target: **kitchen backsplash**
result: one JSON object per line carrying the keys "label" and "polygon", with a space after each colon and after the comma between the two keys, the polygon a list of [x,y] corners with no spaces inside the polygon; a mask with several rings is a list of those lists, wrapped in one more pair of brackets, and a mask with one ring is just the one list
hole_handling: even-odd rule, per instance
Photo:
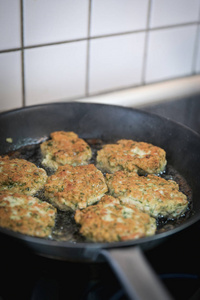
{"label": "kitchen backsplash", "polygon": [[133,87],[142,86],[172,79],[200,74],[200,0],[58,0],[0,0],[0,111],[35,104],[77,99]]}

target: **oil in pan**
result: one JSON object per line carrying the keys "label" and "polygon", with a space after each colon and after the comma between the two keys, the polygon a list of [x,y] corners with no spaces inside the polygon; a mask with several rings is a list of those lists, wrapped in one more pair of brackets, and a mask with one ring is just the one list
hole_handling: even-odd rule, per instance
{"label": "oil in pan", "polygon": [[[187,197],[189,202],[188,208],[184,215],[176,219],[167,219],[161,217],[157,218],[157,229],[156,234],[168,231],[177,227],[183,223],[191,216],[192,212],[192,192],[190,187],[186,181],[171,165],[167,165],[166,170],[160,176],[167,180],[173,180],[177,182],[180,188],[180,191],[184,193]],[[75,223],[74,218],[74,211],[62,211],[58,210],[56,219],[56,223],[51,235],[49,238],[50,239],[58,241],[69,241],[73,243],[80,242],[88,242],[85,238],[79,234],[79,230],[80,226]],[[20,158],[25,159],[35,164],[37,167],[44,168],[49,176],[54,173],[51,169],[41,166],[42,156],[40,149],[40,144],[35,144],[35,143],[31,145],[24,146],[18,149],[6,154],[13,158]],[[84,139],[90,146],[92,150],[92,157],[90,163],[95,164],[96,160],[96,152],[105,144],[109,141],[103,141],[100,139],[93,138],[95,139]],[[44,190],[40,190],[35,196],[44,201],[48,201],[44,195]]]}

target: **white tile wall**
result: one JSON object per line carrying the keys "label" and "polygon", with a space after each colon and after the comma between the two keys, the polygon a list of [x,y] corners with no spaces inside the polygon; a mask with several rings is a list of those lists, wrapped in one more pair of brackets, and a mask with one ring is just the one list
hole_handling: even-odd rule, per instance
{"label": "white tile wall", "polygon": [[150,21],[150,28],[153,28],[163,26],[173,25],[190,22],[194,22],[198,21],[199,17],[199,12],[200,4],[199,0],[152,0],[151,14]]}
{"label": "white tile wall", "polygon": [[148,0],[122,0],[124,1],[118,0],[93,0],[91,8],[91,36],[105,35],[131,31],[135,30],[144,29],[146,28],[147,21],[148,5]]}
{"label": "white tile wall", "polygon": [[25,70],[26,78],[25,82],[26,100],[27,105],[56,101],[57,100],[63,100],[67,98],[80,97],[85,95],[85,86],[86,64],[86,53],[87,45],[85,40],[80,42],[63,44],[30,49],[25,50]]}
{"label": "white tile wall", "polygon": [[142,66],[144,51],[144,47],[145,33],[141,32],[143,33],[138,33],[120,36],[110,37],[92,40],[90,45],[89,82],[89,93],[93,94],[104,91],[127,87],[133,85],[141,84],[142,78]]}
{"label": "white tile wall", "polygon": [[193,65],[193,58],[197,26],[193,25],[181,27],[175,28],[170,28],[163,30],[158,30],[150,32],[149,35],[147,55],[147,65],[146,70],[145,79],[147,83],[155,81],[158,81],[175,77],[189,75],[191,74]]}
{"label": "white tile wall", "polygon": [[0,73],[0,111],[20,107],[22,106],[22,93],[21,60],[21,51],[14,51],[16,52],[2,53],[0,56],[0,68],[1,72]]}
{"label": "white tile wall", "polygon": [[25,46],[39,44],[49,43],[81,38],[87,38],[88,26],[88,14],[89,0],[61,0],[57,1],[53,0],[25,0],[24,3],[24,38]]}
{"label": "white tile wall", "polygon": [[16,1],[10,0],[0,0],[0,50],[15,48],[21,47],[20,17],[20,0],[14,0]]}
{"label": "white tile wall", "polygon": [[0,0],[0,110],[4,110],[27,105],[64,100],[76,99],[96,95],[129,87],[133,87],[188,76],[193,76],[200,73],[200,28],[200,0],[77,0],[62,0],[58,1],[50,0]]}

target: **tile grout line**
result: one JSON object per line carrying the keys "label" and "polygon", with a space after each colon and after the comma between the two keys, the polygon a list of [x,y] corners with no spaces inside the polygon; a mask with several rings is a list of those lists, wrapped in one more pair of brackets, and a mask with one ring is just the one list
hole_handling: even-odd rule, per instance
{"label": "tile grout line", "polygon": [[21,15],[21,47],[22,45],[21,52],[21,67],[22,85],[22,106],[24,107],[26,106],[25,91],[25,71],[24,54],[24,13],[23,0],[20,1]]}
{"label": "tile grout line", "polygon": [[89,95],[89,77],[90,61],[90,41],[91,25],[91,4],[92,6],[91,1],[93,0],[89,0],[88,13],[88,29],[87,33],[88,37],[87,42],[87,46],[86,63],[86,71],[85,88],[85,96],[88,97]]}
{"label": "tile grout line", "polygon": [[[88,41],[96,39],[106,38],[131,34],[137,33],[141,33],[149,31],[156,31],[161,30],[170,29],[188,26],[195,25],[200,25],[200,21],[198,21],[196,22],[184,23],[171,25],[153,28],[147,29],[136,30],[124,32],[109,34],[102,35],[98,36],[94,36],[85,38],[79,38],[70,40],[66,40],[58,42],[53,42],[49,43],[39,44],[28,46],[26,46],[22,45],[22,47],[16,48],[12,48],[8,49],[0,50],[0,54],[3,53],[12,52],[22,50],[38,48],[49,46],[59,45],[64,44],[77,42],[82,41]],[[22,30],[24,31],[23,27]],[[150,1],[152,0],[148,0]]]}
{"label": "tile grout line", "polygon": [[149,34],[150,15],[151,12],[152,2],[153,1],[149,0],[148,5],[147,19],[146,26],[146,31],[144,45],[144,46],[143,63],[142,68],[141,85],[145,85],[145,77],[146,71],[147,59],[148,49],[147,51],[148,46]]}
{"label": "tile grout line", "polygon": [[196,34],[194,44],[193,56],[191,69],[191,73],[195,75],[197,73],[196,70],[196,66],[199,47],[199,39],[200,29],[200,25],[198,25],[196,30]]}

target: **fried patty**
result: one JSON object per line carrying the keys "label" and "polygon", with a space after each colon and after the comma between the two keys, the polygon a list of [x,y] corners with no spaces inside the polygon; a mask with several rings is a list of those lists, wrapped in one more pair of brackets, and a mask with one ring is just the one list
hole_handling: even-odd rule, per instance
{"label": "fried patty", "polygon": [[119,171],[113,174],[107,174],[106,179],[110,194],[114,196],[119,198],[123,203],[133,204],[137,206],[138,208],[154,217],[165,216],[163,217],[174,218],[178,217],[184,213],[188,207],[188,203],[186,195],[179,191],[179,185],[174,181],[170,180],[166,180],[162,178],[155,175],[149,175],[146,177],[142,176],[138,176],[136,173],[123,171]]}
{"label": "fried patty", "polygon": [[108,172],[113,173],[120,170],[126,170],[132,172],[136,172],[140,171],[140,172],[152,174],[157,174],[163,171],[166,165],[166,154],[164,150],[158,147],[148,143],[142,142],[138,142],[131,140],[122,139],[115,144],[109,144],[105,145],[102,149],[98,151],[97,156],[97,167]]}
{"label": "fried patty", "polygon": [[58,166],[69,164],[75,166],[80,165],[84,165],[88,163],[92,156],[92,152],[90,146],[82,139],[78,137],[78,135],[73,132],[58,131],[51,133],[51,139],[44,142],[40,145],[43,156],[44,157],[42,163],[45,166],[55,170],[59,167]]}
{"label": "fried patty", "polygon": [[50,235],[52,228],[55,224],[56,210],[52,205],[44,201],[39,200],[38,198],[22,194],[2,191],[0,193],[0,226],[14,231],[33,236],[42,237],[46,237]]}
{"label": "fried patty", "polygon": [[141,238],[141,237],[150,236],[155,234],[156,228],[156,223],[155,219],[151,217],[147,214],[139,210],[133,205],[121,204],[119,200],[111,196],[105,195],[99,202],[97,205],[94,205],[82,210],[77,210],[75,214],[75,221],[81,225],[80,233],[88,239],[97,242],[107,242],[122,241]]}
{"label": "fried patty", "polygon": [[34,195],[38,190],[42,189],[47,179],[47,175],[45,170],[37,167],[32,163],[23,159],[11,159],[7,156],[5,157],[0,157],[0,191],[5,190],[22,193],[28,195]]}
{"label": "fried patty", "polygon": [[103,174],[92,164],[88,165],[80,166],[73,167],[75,166],[67,165],[58,167],[58,169],[55,174],[49,177],[45,186],[45,197],[47,197],[51,203],[57,207],[62,210],[69,210],[70,208],[73,210],[84,208],[100,200],[103,195],[108,191]]}

